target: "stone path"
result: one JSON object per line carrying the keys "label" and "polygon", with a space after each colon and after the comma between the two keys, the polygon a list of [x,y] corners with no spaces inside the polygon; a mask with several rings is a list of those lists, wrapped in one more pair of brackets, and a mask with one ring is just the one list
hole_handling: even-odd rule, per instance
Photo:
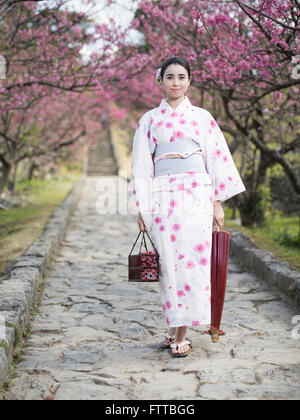
{"label": "stone path", "polygon": [[40,308],[31,327],[31,336],[27,339],[24,359],[17,366],[18,377],[12,381],[11,387],[1,398],[10,400],[69,399],[127,400],[164,399],[300,399],[299,381],[300,339],[293,338],[292,333],[296,329],[291,319],[296,315],[279,296],[270,291],[252,275],[243,271],[231,261],[228,268],[228,287],[222,327],[227,331],[227,336],[222,338],[219,344],[213,344],[208,336],[201,334],[202,327],[190,327],[187,334],[193,340],[193,350],[188,358],[174,359],[168,350],[161,349],[163,334],[166,330],[160,301],[158,284],[127,283],[127,257],[138,231],[135,215],[99,215],[94,208],[100,193],[96,191],[97,178],[89,177],[83,189],[81,199],[72,219],[63,245],[53,265],[47,281]]}
{"label": "stone path", "polygon": [[94,144],[89,147],[88,152],[86,157],[85,170],[87,175],[91,176],[114,175],[118,175],[118,166],[113,152],[112,145],[110,138],[110,132],[108,127],[104,127],[102,132],[98,139]]}

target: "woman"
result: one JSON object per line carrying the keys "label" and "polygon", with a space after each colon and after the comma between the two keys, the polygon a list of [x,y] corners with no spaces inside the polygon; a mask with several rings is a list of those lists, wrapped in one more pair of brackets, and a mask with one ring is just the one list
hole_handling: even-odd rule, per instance
{"label": "woman", "polygon": [[233,160],[225,139],[215,120],[207,110],[192,105],[186,95],[191,79],[191,71],[188,63],[184,58],[172,57],[163,63],[157,74],[157,80],[163,87],[165,95],[159,106],[145,113],[140,120],[133,140],[131,188],[139,212],[138,223],[140,230],[151,232],[151,238],[160,256],[160,271],[159,280],[162,304],[166,322],[170,329],[165,337],[164,346],[171,348],[174,356],[186,356],[190,352],[191,343],[186,337],[187,327],[201,325],[210,323],[211,306],[210,285],[210,263],[212,231],[212,223],[221,228],[224,224],[224,213],[221,202],[246,190]]}

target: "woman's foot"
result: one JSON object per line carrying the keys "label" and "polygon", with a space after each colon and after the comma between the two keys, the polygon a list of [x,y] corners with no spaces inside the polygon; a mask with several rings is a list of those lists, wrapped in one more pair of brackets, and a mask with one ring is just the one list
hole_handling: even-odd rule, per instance
{"label": "woman's foot", "polygon": [[164,339],[164,344],[163,344],[165,348],[169,348],[170,346],[174,341],[175,336],[176,328],[171,328],[167,334],[166,335]]}
{"label": "woman's foot", "polygon": [[174,341],[174,343],[170,345],[172,352],[174,356],[181,355],[183,356],[188,354],[190,350],[191,346],[191,342],[188,340],[186,340],[186,337],[187,327],[177,327],[176,330]]}
{"label": "woman's foot", "polygon": [[185,340],[179,343],[172,343],[170,346],[171,349],[174,357],[183,357],[188,355],[192,346],[190,341],[189,340]]}

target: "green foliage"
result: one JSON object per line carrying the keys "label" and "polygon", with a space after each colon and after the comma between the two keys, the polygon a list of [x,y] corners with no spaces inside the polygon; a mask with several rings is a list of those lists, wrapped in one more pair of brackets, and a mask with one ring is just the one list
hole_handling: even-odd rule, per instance
{"label": "green foliage", "polygon": [[[260,225],[250,226],[241,226],[233,221],[231,219],[232,210],[224,206],[225,220],[225,226],[231,227],[240,231],[252,239],[259,248],[270,251],[278,258],[291,264],[295,269],[300,270],[300,263],[299,240],[296,235],[300,236],[298,232],[299,228],[299,218],[296,216],[284,216],[281,211],[274,209],[267,216],[265,222]],[[239,213],[235,215],[239,218]]]}
{"label": "green foliage", "polygon": [[284,229],[280,231],[276,234],[272,238],[280,245],[293,248],[299,248],[300,250],[300,236],[290,234],[288,228],[284,228]]}
{"label": "green foliage", "polygon": [[265,215],[266,217],[271,214],[273,209],[271,196],[270,191],[270,186],[268,182],[264,184],[260,184],[257,188],[257,196],[260,198],[258,207],[261,213]]}

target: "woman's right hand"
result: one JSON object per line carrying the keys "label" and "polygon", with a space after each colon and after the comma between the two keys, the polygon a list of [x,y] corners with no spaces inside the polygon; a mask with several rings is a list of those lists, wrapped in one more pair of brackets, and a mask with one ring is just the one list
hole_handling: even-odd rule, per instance
{"label": "woman's right hand", "polygon": [[144,222],[140,213],[138,215],[138,223],[140,231],[144,231],[147,230],[146,226]]}

